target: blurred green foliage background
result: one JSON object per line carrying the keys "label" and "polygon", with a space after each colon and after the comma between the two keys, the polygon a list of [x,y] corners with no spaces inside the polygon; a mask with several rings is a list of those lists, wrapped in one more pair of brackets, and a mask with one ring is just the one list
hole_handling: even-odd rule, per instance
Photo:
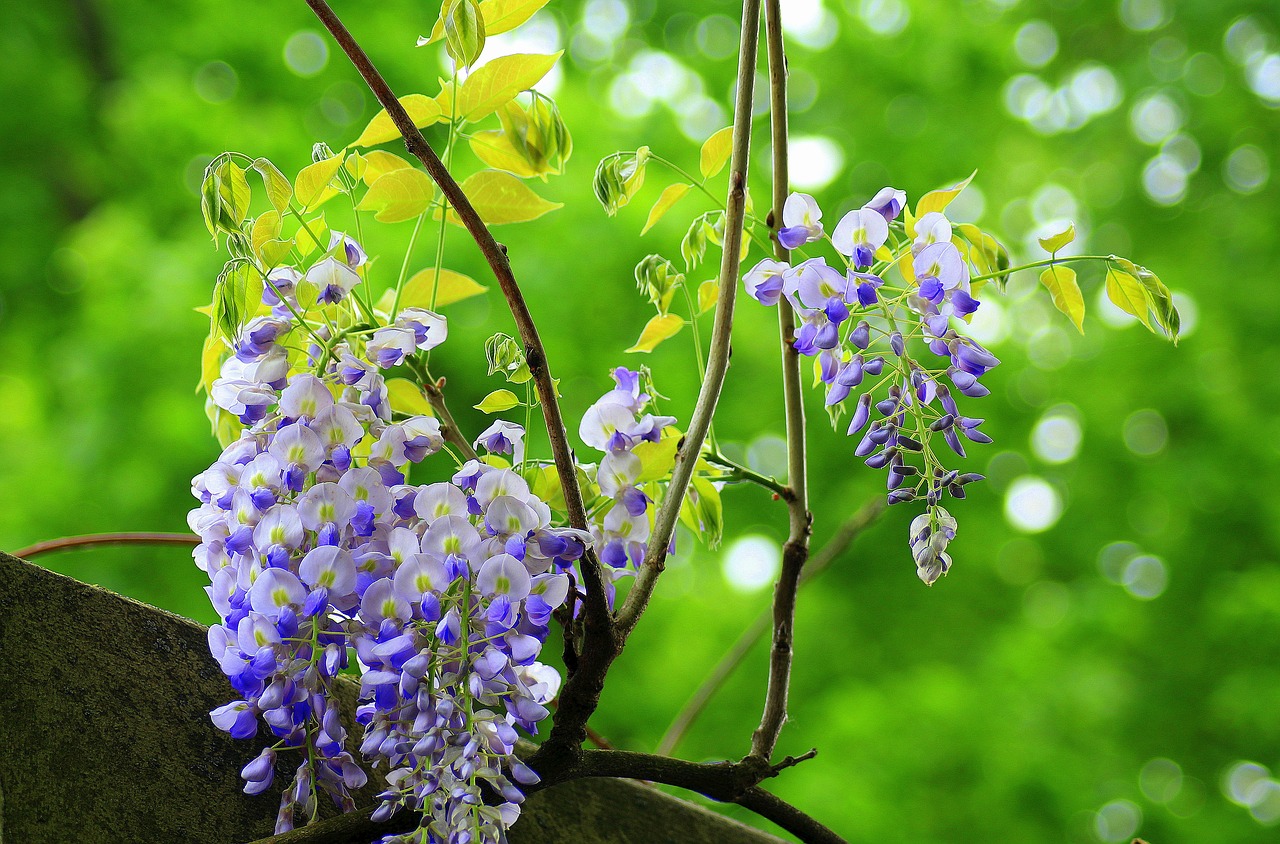
{"label": "blurred green foliage background", "polygon": [[[1280,12],[1272,3],[1212,0],[787,0],[797,185],[818,195],[831,221],[887,183],[919,193],[980,171],[955,213],[996,232],[1022,260],[1042,257],[1033,238],[1074,219],[1081,251],[1124,254],[1155,269],[1179,295],[1186,335],[1176,350],[1099,303],[1100,270],[1085,266],[1086,336],[1077,336],[1028,274],[984,306],[977,330],[1003,360],[979,409],[997,443],[973,450],[969,464],[991,478],[954,509],[961,523],[952,574],[931,590],[918,583],[906,545],[907,512],[891,512],[801,598],[792,717],[779,749],[822,753],[769,785],[855,841],[1122,841],[1137,833],[1154,843],[1275,841],[1280,806],[1280,634],[1277,495],[1276,267],[1280,193],[1268,174],[1280,135]],[[226,148],[269,157],[291,175],[308,162],[312,142],[349,143],[376,109],[302,4],[51,0],[17,7],[0,34],[0,243],[0,548],[63,535],[116,530],[184,530],[189,480],[218,454],[194,386],[206,320],[192,309],[207,302],[220,264],[200,220],[196,190],[204,163]],[[535,223],[499,231],[535,311],[572,420],[595,398],[650,313],[633,291],[632,266],[649,251],[677,257],[679,238],[698,201],[691,197],[642,240],[636,236],[661,185],[658,168],[635,204],[609,220],[591,198],[591,173],[601,155],[642,145],[694,167],[699,141],[726,123],[736,56],[737,6],[722,0],[556,0],[519,34],[491,44],[491,51],[568,51],[550,84],[576,140],[567,174],[535,189],[567,206]],[[786,534],[784,510],[755,487],[726,492],[728,544],[679,557],[610,682],[595,726],[622,748],[651,749],[702,676],[770,597],[757,574]],[[775,314],[744,300],[718,431],[726,446],[767,472],[782,470]],[[180,549],[127,548],[51,555],[42,564],[203,621],[214,619],[201,590],[205,578]],[[348,0],[337,7],[400,93],[437,93],[443,51],[412,46],[438,11],[428,2]],[[478,431],[482,417],[467,408],[498,385],[485,377],[481,341],[510,320],[493,294],[455,307],[450,341],[435,357],[463,426]],[[811,404],[815,546],[882,484]],[[745,753],[762,698],[765,649],[758,647],[677,751],[694,759]],[[698,382],[686,333],[647,359],[684,419]],[[487,280],[475,247],[451,231],[447,265]],[[395,264],[410,226],[401,223],[368,244]],[[751,174],[757,208],[767,203],[767,155]],[[734,549],[744,534],[768,541]]]}

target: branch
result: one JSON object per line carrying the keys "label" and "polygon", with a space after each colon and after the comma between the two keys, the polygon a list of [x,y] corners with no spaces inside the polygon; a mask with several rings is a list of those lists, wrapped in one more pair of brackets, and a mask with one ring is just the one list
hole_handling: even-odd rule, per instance
{"label": "branch", "polygon": [[719,273],[719,292],[704,380],[686,434],[677,453],[671,481],[657,514],[644,559],[631,590],[617,617],[620,635],[625,637],[633,628],[646,607],[658,578],[662,573],[678,515],[714,414],[729,365],[732,324],[737,292],[749,161],[752,111],[759,33],[760,0],[746,0],[743,7],[736,97],[733,127],[733,148],[726,204],[722,262]]}
{"label": "branch", "polygon": [[[771,611],[765,610],[760,613],[738,638],[697,689],[666,731],[657,749],[658,754],[667,755],[671,754],[714,696],[743,661],[753,646],[767,632],[772,616]],[[849,517],[819,551],[813,556],[801,575],[801,585],[817,577],[846,551],[857,537],[879,518],[886,508],[884,496],[877,496]]]}
{"label": "branch", "polygon": [[[793,654],[793,634],[797,592],[801,575],[808,557],[812,520],[807,496],[806,438],[801,375],[800,356],[794,346],[795,317],[790,303],[783,298],[779,303],[779,315],[788,458],[788,485],[794,495],[787,500],[789,516],[789,536],[783,550],[782,565],[773,600],[773,638],[765,703],[760,723],[752,737],[751,754],[767,760],[771,758],[787,714],[787,702]],[[786,262],[791,256],[775,234],[782,223],[782,211],[789,189],[788,123],[787,108],[787,70],[779,0],[765,0],[766,34],[770,85],[773,173],[773,207],[770,218],[774,232],[775,252],[777,259]]]}
{"label": "branch", "polygon": [[417,378],[423,392],[441,424],[444,438],[455,445],[467,459],[477,460],[478,456],[471,443],[461,432],[448,407],[442,390],[443,380],[436,382],[422,363],[412,357],[406,362]]}
{"label": "branch", "polygon": [[185,533],[121,532],[65,537],[41,542],[12,552],[13,557],[28,559],[40,554],[72,548],[102,545],[146,544],[180,545],[191,547],[197,546],[201,541],[199,537]]}
{"label": "branch", "polygon": [[717,801],[738,804],[775,823],[807,844],[844,844],[844,839],[798,809],[758,786],[760,781],[777,775],[779,771],[812,757],[817,751],[789,758],[777,766],[750,757],[742,762],[698,763],[647,754],[621,751],[586,751],[577,776],[605,776],[642,779],[691,790]]}
{"label": "branch", "polygon": [[[305,0],[354,65],[404,138],[408,151],[418,159],[473,238],[487,261],[508,304],[525,349],[525,355],[539,398],[555,463],[565,498],[570,524],[577,529],[588,530],[586,513],[563,418],[546,359],[545,351],[530,312],[512,272],[505,248],[496,241],[460,187],[431,147],[370,59],[324,0]],[[587,594],[586,607],[587,627],[606,628],[610,622],[603,577],[594,554],[588,551],[581,563]]]}

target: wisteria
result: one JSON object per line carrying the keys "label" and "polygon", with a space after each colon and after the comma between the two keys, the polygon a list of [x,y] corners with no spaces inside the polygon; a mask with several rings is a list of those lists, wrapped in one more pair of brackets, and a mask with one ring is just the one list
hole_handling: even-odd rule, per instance
{"label": "wisteria", "polygon": [[[906,207],[906,193],[887,186],[866,204],[845,214],[828,239],[820,223],[821,211],[813,197],[795,193],[786,201],[780,242],[794,250],[826,240],[840,259],[841,267],[830,266],[824,256],[801,256],[792,264],[764,258],[744,275],[746,293],[769,307],[786,295],[800,319],[793,347],[815,360],[816,379],[826,387],[825,402],[834,422],[847,410],[851,415],[846,434],[859,438],[852,452],[872,468],[885,470],[889,504],[923,501],[927,511],[912,524],[910,545],[920,578],[928,585],[947,573],[951,560],[944,549],[956,533],[956,522],[941,505],[944,497],[964,498],[966,485],[982,477],[947,467],[935,446],[935,434],[959,457],[966,456],[964,441],[987,443],[992,440],[979,429],[983,419],[962,415],[955,393],[974,399],[990,392],[979,379],[1000,361],[961,329],[980,304],[960,238],[953,236],[952,224],[941,211],[929,211],[916,218],[898,219]],[[895,267],[903,278],[900,284],[887,284],[885,277]]]}
{"label": "wisteria", "polygon": [[[277,740],[242,769],[247,794],[271,787],[280,751],[300,750],[301,761],[281,800],[276,832],[316,818],[320,792],[346,812],[368,777],[351,755],[333,683],[355,652],[360,672],[361,755],[387,779],[377,812],[383,818],[405,807],[422,813],[421,833],[441,842],[497,842],[518,815],[522,785],[538,779],[514,754],[518,728],[534,735],[561,683],[557,671],[537,661],[554,610],[568,599],[573,566],[595,539],[585,531],[553,526],[552,511],[502,458],[523,462],[524,428],[499,420],[475,441],[491,457],[465,462],[447,482],[406,484],[409,468],[443,449],[440,422],[425,415],[393,418],[384,371],[445,340],[447,320],[422,308],[406,308],[383,328],[335,333],[327,326],[293,318],[317,306],[343,302],[357,284],[366,253],[353,238],[334,231],[330,254],[305,271],[281,266],[268,273],[261,304],[271,313],[246,321],[209,392],[217,412],[233,415],[243,431],[192,484],[200,503],[188,520],[202,540],[194,559],[210,577],[209,596],[223,622],[210,629],[209,646],[239,697],[211,713],[214,724],[237,738],[254,737],[264,725]],[[645,398],[620,382],[616,400],[637,409]],[[305,278],[316,301],[298,299]],[[646,436],[635,423],[618,436]],[[416,833],[387,841],[425,841]],[[309,343],[304,356],[292,350],[299,341]]]}

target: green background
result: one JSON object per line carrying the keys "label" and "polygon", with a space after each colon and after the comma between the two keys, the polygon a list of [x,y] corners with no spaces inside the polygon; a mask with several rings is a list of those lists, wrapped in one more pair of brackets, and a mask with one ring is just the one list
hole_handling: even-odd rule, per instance
{"label": "green background", "polygon": [[[1032,273],[1010,284],[991,397],[969,405],[997,442],[972,449],[968,466],[991,477],[953,510],[960,520],[953,573],[930,590],[917,581],[905,541],[910,512],[892,511],[800,599],[792,717],[779,749],[821,754],[769,785],[852,840],[934,842],[1149,840],[1155,844],[1274,841],[1280,785],[1223,780],[1243,760],[1280,767],[1280,568],[1276,564],[1276,249],[1280,193],[1262,171],[1280,136],[1280,15],[1270,3],[1060,0],[813,0],[791,7],[795,135],[809,138],[810,172],[834,145],[844,162],[815,193],[833,221],[888,182],[917,195],[978,170],[975,196],[956,209],[998,234],[1020,259],[1037,259],[1034,236],[1071,217],[1089,253],[1118,252],[1152,268],[1179,294],[1189,332],[1179,347],[1100,318],[1098,269],[1080,269],[1089,311],[1083,338],[1050,308]],[[226,148],[269,157],[290,175],[307,163],[312,142],[349,143],[375,110],[342,55],[317,55],[319,28],[303,4],[52,0],[21,6],[0,32],[0,399],[0,547],[11,550],[54,536],[116,530],[184,531],[190,479],[218,454],[194,387],[206,321],[192,309],[207,302],[220,264],[200,220],[196,189],[204,162]],[[501,229],[575,420],[596,396],[651,312],[635,295],[630,269],[649,251],[675,257],[686,220],[706,207],[691,197],[643,239],[636,237],[664,175],[654,167],[638,200],[609,220],[591,197],[591,173],[601,155],[642,144],[693,169],[702,137],[725,122],[735,66],[737,6],[721,2],[554,2],[529,26],[567,49],[557,98],[577,147],[566,174],[534,189],[567,207],[534,223]],[[769,597],[733,587],[723,574],[724,551],[698,550],[674,563],[610,682],[594,725],[620,747],[651,750],[692,689]],[[721,440],[774,472],[781,423],[775,314],[744,299],[717,429]],[[49,555],[42,564],[208,623],[203,576],[180,549],[129,548]],[[431,4],[358,0],[337,7],[400,93],[437,92],[441,52],[412,44],[435,20]],[[432,360],[467,431],[485,424],[469,406],[498,384],[485,377],[480,341],[511,322],[493,293],[452,309],[451,341]],[[816,546],[883,482],[851,455],[853,443],[825,426],[819,399],[810,408]],[[759,713],[766,652],[758,647],[677,751],[694,760],[742,755]],[[756,487],[725,491],[727,534],[785,538],[785,511]],[[1046,481],[1064,507],[1051,528],[1029,533],[1006,518],[1006,496],[1019,478]],[[686,333],[647,359],[682,420],[698,384]],[[1048,462],[1031,435],[1046,413],[1077,419],[1083,442],[1072,460]],[[457,231],[450,233],[447,265],[489,281],[476,249]],[[393,265],[410,226],[401,223],[370,239]],[[767,157],[751,174],[757,208],[767,202]],[[668,96],[638,115],[637,87]],[[1113,81],[1113,107],[1079,120],[1083,106],[1104,101]]]}

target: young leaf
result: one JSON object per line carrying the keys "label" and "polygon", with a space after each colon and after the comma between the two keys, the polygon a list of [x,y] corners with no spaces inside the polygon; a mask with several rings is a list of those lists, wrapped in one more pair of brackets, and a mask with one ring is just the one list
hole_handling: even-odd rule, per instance
{"label": "young leaf", "polygon": [[477,61],[484,47],[486,35],[486,26],[477,0],[447,0],[443,15],[447,54],[460,66],[469,68]]}
{"label": "young leaf", "polygon": [[414,219],[427,209],[434,197],[434,184],[426,173],[416,169],[410,168],[391,171],[375,181],[356,207],[360,210],[372,210],[376,212],[375,218],[380,222],[391,223]]}
{"label": "young leaf", "polygon": [[[483,170],[467,178],[460,186],[484,222],[493,225],[531,221],[563,206],[563,204],[549,201],[539,196],[518,178],[509,173],[497,170]],[[449,218],[451,222],[460,223],[455,214],[450,210]]]}
{"label": "young leaf", "polygon": [[684,320],[676,314],[656,315],[647,323],[635,345],[625,351],[629,353],[651,352],[662,342],[676,335],[684,325]]}
{"label": "young leaf", "polygon": [[211,331],[204,341],[201,359],[201,382],[197,385],[196,392],[209,391],[213,383],[220,375],[222,359],[228,348],[215,331]]}
{"label": "young leaf", "polygon": [[1039,238],[1038,241],[1042,248],[1049,253],[1055,253],[1074,240],[1076,231],[1072,222],[1064,231],[1046,238]]}
{"label": "young leaf", "polygon": [[283,214],[293,195],[293,187],[279,169],[271,162],[264,158],[258,158],[253,161],[252,167],[261,175],[268,197],[277,213]]}
{"label": "young leaf", "polygon": [[425,397],[421,388],[413,382],[404,378],[392,378],[385,381],[389,401],[393,411],[410,416],[435,416],[434,411]]}
{"label": "young leaf", "polygon": [[[436,99],[420,94],[411,94],[398,98],[417,128],[423,128],[441,120],[442,110]],[[401,133],[385,110],[381,110],[368,124],[358,139],[349,145],[353,147],[368,147],[401,138]]]}
{"label": "young leaf", "polygon": [[729,126],[714,133],[702,145],[700,153],[700,171],[704,179],[713,177],[720,172],[729,160],[732,150],[732,139],[733,127]]}
{"label": "young leaf", "polygon": [[649,212],[648,218],[641,232],[642,236],[655,225],[693,186],[683,183],[675,183],[665,188]]}
{"label": "young leaf", "polygon": [[656,443],[645,441],[632,448],[633,454],[641,460],[641,472],[634,483],[640,484],[663,479],[669,475],[674,465],[676,452],[683,435],[678,434],[671,436],[664,436]]}
{"label": "young leaf", "polygon": [[[401,309],[409,307],[431,309],[433,287],[435,291],[434,307],[437,309],[487,292],[488,288],[465,275],[448,269],[441,269],[438,285],[435,281],[435,267],[420,270],[407,280],[401,294],[399,305]],[[377,304],[383,311],[389,311],[394,299],[394,290],[388,290]]]}
{"label": "young leaf", "polygon": [[281,221],[280,214],[275,211],[267,211],[260,215],[254,222],[251,232],[251,240],[254,253],[258,256],[267,269],[274,267],[274,262],[268,262],[263,254],[263,250],[266,245],[278,239],[281,231]]}
{"label": "young leaf", "polygon": [[552,67],[561,55],[562,51],[550,55],[528,54],[516,54],[498,57],[475,70],[466,80],[458,92],[457,110],[459,117],[469,122],[473,122],[493,113],[496,109],[515,98],[517,94],[534,86]]}
{"label": "young leaf", "polygon": [[714,308],[719,298],[719,287],[718,280],[713,279],[702,282],[698,289],[697,300],[698,298],[698,315],[704,314]]}
{"label": "young leaf", "polygon": [[505,389],[500,389],[492,392],[483,399],[475,408],[487,414],[497,413],[509,410],[522,404],[515,394]]}
{"label": "young leaf", "polygon": [[[482,0],[479,7],[480,12],[484,19],[486,34],[491,36],[512,30],[527,21],[530,17],[547,4],[548,0]],[[442,18],[436,24],[430,36],[418,39],[418,46],[424,46],[437,41],[444,36],[444,23]]]}
{"label": "young leaf", "polygon": [[[976,169],[970,176],[950,189],[935,190],[927,193],[918,201],[915,212],[916,219],[932,211],[942,212],[962,191],[972,180],[976,174]],[[908,226],[908,232],[914,235],[913,226]]]}
{"label": "young leaf", "polygon": [[1148,305],[1143,286],[1134,276],[1114,266],[1108,266],[1105,288],[1109,300],[1123,311],[1138,318],[1150,329],[1151,325],[1148,314]]}
{"label": "young leaf", "polygon": [[707,547],[713,549],[719,545],[723,535],[723,509],[720,492],[711,481],[700,475],[695,475],[681,509],[681,521],[697,535]]}
{"label": "young leaf", "polygon": [[412,165],[405,159],[392,153],[381,150],[371,150],[363,156],[365,167],[360,177],[365,182],[366,186],[370,186],[385,174],[396,170],[411,169]]}
{"label": "young leaf", "polygon": [[219,172],[219,195],[224,211],[229,214],[234,227],[238,227],[247,217],[251,198],[251,191],[246,179],[244,170],[227,158]]}
{"label": "young leaf", "polygon": [[1053,303],[1058,310],[1070,318],[1080,332],[1084,333],[1082,324],[1085,310],[1085,303],[1077,282],[1075,270],[1064,266],[1050,266],[1040,275],[1040,281],[1050,292]]}
{"label": "young leaf", "polygon": [[516,147],[507,133],[501,130],[486,130],[474,133],[469,139],[469,144],[474,154],[485,164],[494,169],[507,171],[521,178],[530,178],[541,174]]}
{"label": "young leaf", "polygon": [[339,154],[332,157],[309,165],[301,170],[295,181],[295,195],[304,210],[316,207],[337,192],[329,187],[343,162],[343,155]]}

